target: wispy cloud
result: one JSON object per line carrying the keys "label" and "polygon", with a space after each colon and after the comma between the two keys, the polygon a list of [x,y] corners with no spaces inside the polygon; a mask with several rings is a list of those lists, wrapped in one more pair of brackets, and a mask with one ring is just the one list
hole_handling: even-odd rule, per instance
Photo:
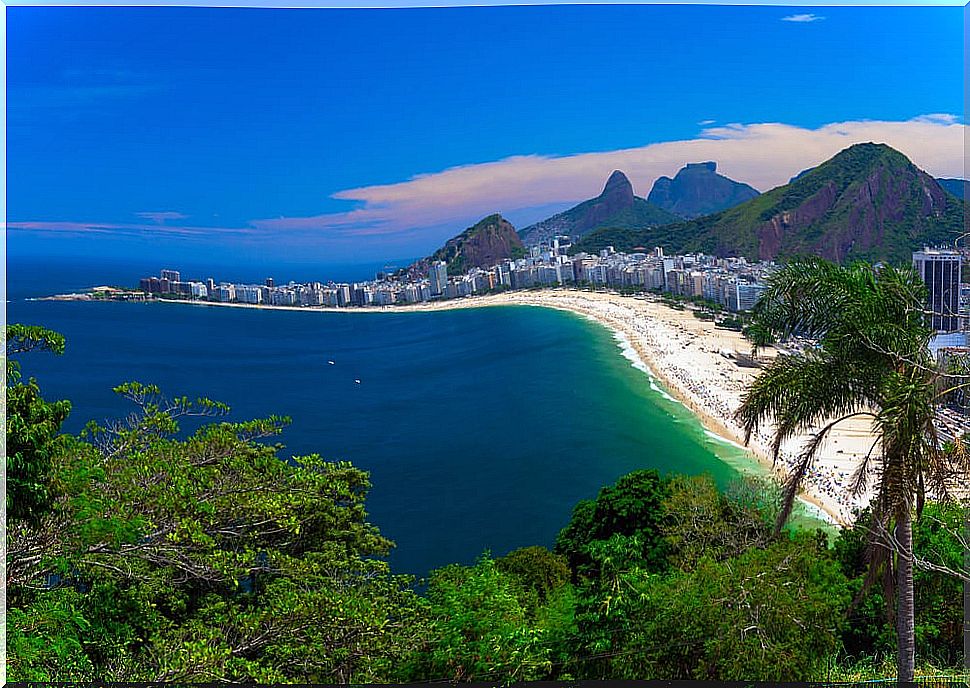
{"label": "wispy cloud", "polygon": [[822,20],[826,17],[810,13],[805,13],[801,14],[795,14],[786,16],[781,18],[781,21],[801,23],[808,23]]}
{"label": "wispy cloud", "polygon": [[430,227],[462,228],[471,220],[496,211],[534,220],[539,219],[530,209],[548,208],[549,204],[567,204],[598,195],[611,170],[622,169],[630,178],[639,196],[645,196],[658,176],[673,174],[687,162],[715,160],[721,173],[765,191],[782,184],[803,169],[819,164],[855,142],[885,142],[909,156],[917,165],[936,176],[963,176],[963,138],[968,129],[953,116],[936,114],[905,121],[862,120],[832,123],[813,130],[781,123],[735,124],[703,129],[698,138],[647,145],[643,147],[559,157],[533,155],[512,157],[487,163],[455,167],[438,172],[418,175],[403,182],[350,189],[333,194],[333,198],[357,203],[357,207],[341,213],[253,220],[252,226],[270,232],[330,233],[334,236],[392,236]]}
{"label": "wispy cloud", "polygon": [[16,83],[7,85],[9,123],[15,126],[32,125],[40,112],[45,117],[53,117],[63,120],[76,120],[81,117],[105,114],[113,106],[121,102],[138,100],[155,95],[165,90],[164,86],[156,80],[158,75],[141,74],[122,67],[66,69],[53,75],[49,81],[38,83]]}
{"label": "wispy cloud", "polygon": [[706,119],[699,122],[698,123],[699,126],[708,126],[713,124],[717,121],[713,119]]}
{"label": "wispy cloud", "polygon": [[186,219],[188,217],[181,213],[174,211],[146,211],[136,213],[137,216],[143,219],[151,220],[157,224],[164,224],[170,221]]}
{"label": "wispy cloud", "polygon": [[207,239],[216,237],[235,238],[250,238],[261,233],[252,226],[233,228],[158,224],[87,222],[81,221],[17,221],[7,223],[7,230],[24,231],[80,236],[89,235],[103,235],[138,237],[153,236],[167,236],[188,239]]}

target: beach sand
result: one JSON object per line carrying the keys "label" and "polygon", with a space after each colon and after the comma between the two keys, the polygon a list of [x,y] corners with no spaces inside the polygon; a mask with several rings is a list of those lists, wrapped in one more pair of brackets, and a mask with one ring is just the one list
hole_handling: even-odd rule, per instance
{"label": "beach sand", "polygon": [[[739,444],[744,442],[743,431],[733,418],[745,388],[759,372],[758,368],[740,366],[724,353],[750,353],[751,346],[738,332],[716,328],[713,322],[697,319],[690,310],[675,310],[652,298],[623,297],[617,294],[566,289],[546,289],[539,291],[520,291],[412,305],[359,308],[310,308],[193,302],[198,305],[347,313],[390,313],[423,312],[508,305],[525,305],[565,310],[591,318],[616,334],[621,342],[628,343],[644,366],[678,400],[697,415],[706,428],[720,437]],[[873,440],[868,419],[859,418],[845,421],[837,426],[822,445],[799,497],[813,511],[833,523],[841,525],[851,523],[854,510],[868,503],[870,494],[851,498],[848,485],[856,466],[870,450]],[[808,438],[807,434],[796,437],[784,444],[777,463],[771,460],[769,440],[772,428],[768,423],[753,437],[747,447],[764,469],[783,481]],[[759,354],[768,360],[778,353],[769,347]]]}

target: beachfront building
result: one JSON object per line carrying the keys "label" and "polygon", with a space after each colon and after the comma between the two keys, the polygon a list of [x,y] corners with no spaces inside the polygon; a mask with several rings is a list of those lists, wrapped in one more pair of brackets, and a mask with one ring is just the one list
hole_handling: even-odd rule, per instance
{"label": "beachfront building", "polygon": [[441,295],[445,293],[447,285],[447,264],[443,261],[437,261],[431,267],[429,274],[430,285],[432,295]]}
{"label": "beachfront building", "polygon": [[207,285],[201,282],[194,281],[188,283],[188,293],[191,298],[198,299],[204,299],[208,297],[208,290]]}
{"label": "beachfront building", "polygon": [[262,292],[259,285],[236,285],[235,292],[236,301],[241,303],[256,304],[262,303]]}
{"label": "beachfront building", "polygon": [[214,292],[215,300],[224,303],[234,302],[236,298],[235,289],[235,285],[228,283],[221,283],[215,288]]}
{"label": "beachfront building", "polygon": [[463,275],[448,276],[446,262],[438,261],[430,266],[428,277],[407,278],[400,274],[380,273],[377,279],[353,284],[311,282],[280,285],[268,279],[261,285],[224,283],[217,285],[211,277],[206,282],[170,281],[170,277],[181,276],[175,271],[164,270],[166,277],[146,277],[140,281],[141,290],[154,296],[172,293],[226,303],[233,302],[279,306],[338,307],[418,303],[438,298],[459,298],[500,288],[524,289],[561,286],[571,283],[586,283],[608,288],[666,292],[692,298],[704,298],[733,311],[749,310],[761,295],[765,277],[775,268],[772,263],[749,264],[744,258],[717,258],[701,254],[667,256],[659,249],[649,252],[619,253],[607,247],[596,256],[585,253],[569,256],[562,254],[562,244],[553,243],[529,257],[504,260],[488,268],[474,267]]}
{"label": "beachfront building", "polygon": [[928,311],[927,319],[931,327],[938,332],[951,332],[960,329],[960,304],[962,256],[958,251],[938,248],[925,247],[922,251],[913,252],[913,266],[926,285],[928,291],[926,304]]}
{"label": "beachfront building", "polygon": [[740,278],[736,283],[737,305],[733,310],[738,311],[747,311],[752,309],[765,289],[764,284],[752,283],[748,282]]}

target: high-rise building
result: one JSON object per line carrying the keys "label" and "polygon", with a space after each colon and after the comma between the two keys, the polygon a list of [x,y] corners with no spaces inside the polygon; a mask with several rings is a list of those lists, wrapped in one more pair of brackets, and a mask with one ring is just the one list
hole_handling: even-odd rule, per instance
{"label": "high-rise building", "polygon": [[160,275],[161,279],[167,279],[169,283],[180,282],[180,272],[176,270],[161,270]]}
{"label": "high-rise building", "polygon": [[928,290],[927,301],[928,314],[927,319],[933,329],[939,332],[957,331],[960,327],[961,254],[955,250],[927,248],[913,253],[913,266],[926,285]]}
{"label": "high-rise building", "polygon": [[431,267],[429,274],[429,278],[431,286],[431,291],[433,295],[440,295],[445,293],[447,282],[447,264],[443,261],[437,261]]}

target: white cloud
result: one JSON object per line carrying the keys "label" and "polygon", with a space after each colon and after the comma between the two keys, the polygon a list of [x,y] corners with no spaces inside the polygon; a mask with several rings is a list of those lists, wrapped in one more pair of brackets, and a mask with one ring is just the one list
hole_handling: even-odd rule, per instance
{"label": "white cloud", "polygon": [[783,21],[801,23],[809,23],[825,19],[824,16],[817,15],[810,13],[806,13],[804,14],[797,14],[786,16],[780,19]]}
{"label": "white cloud", "polygon": [[335,236],[395,235],[436,227],[460,229],[479,217],[496,211],[538,221],[540,211],[554,204],[568,204],[596,196],[613,169],[625,171],[639,196],[646,196],[658,176],[671,176],[687,162],[716,161],[720,173],[764,191],[785,183],[798,172],[822,162],[854,143],[869,142],[885,143],[903,152],[917,165],[935,177],[964,177],[964,137],[968,128],[953,116],[935,114],[904,121],[865,120],[830,123],[814,130],[781,123],[737,124],[706,128],[694,139],[657,143],[635,148],[564,156],[521,155],[487,163],[461,166],[416,176],[403,182],[344,190],[332,197],[357,203],[358,207],[348,212],[297,218],[255,220],[252,226],[267,230],[317,232],[328,229]]}

